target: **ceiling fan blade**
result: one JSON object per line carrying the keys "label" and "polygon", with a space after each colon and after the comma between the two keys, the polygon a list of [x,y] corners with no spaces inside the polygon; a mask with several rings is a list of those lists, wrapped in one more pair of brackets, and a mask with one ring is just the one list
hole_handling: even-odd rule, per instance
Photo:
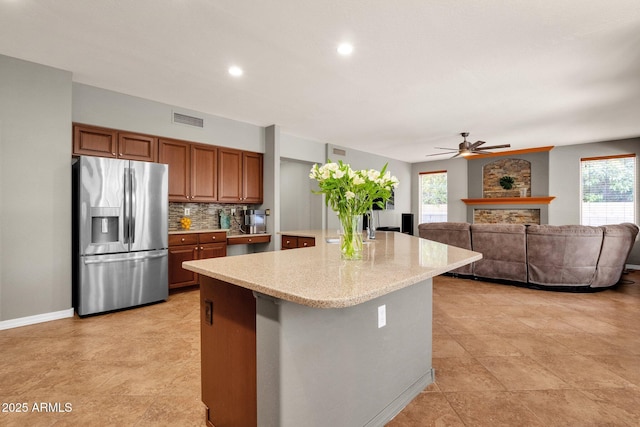
{"label": "ceiling fan blade", "polygon": [[439,147],[435,147],[433,148],[439,149],[453,151],[458,151],[458,149],[456,148],[447,148]]}
{"label": "ceiling fan blade", "polygon": [[460,154],[459,152],[457,153],[453,156],[449,159],[451,159],[455,158],[461,155]]}
{"label": "ceiling fan blade", "polygon": [[425,157],[438,156],[448,155],[452,153],[448,153],[442,152],[444,153],[438,153],[425,155]]}
{"label": "ceiling fan blade", "polygon": [[480,140],[470,145],[469,149],[473,150],[474,149],[479,146],[486,143],[485,141],[480,141]]}
{"label": "ceiling fan blade", "polygon": [[509,148],[510,146],[510,144],[503,144],[505,145],[500,145],[490,146],[482,147],[482,150],[494,149],[503,148]]}

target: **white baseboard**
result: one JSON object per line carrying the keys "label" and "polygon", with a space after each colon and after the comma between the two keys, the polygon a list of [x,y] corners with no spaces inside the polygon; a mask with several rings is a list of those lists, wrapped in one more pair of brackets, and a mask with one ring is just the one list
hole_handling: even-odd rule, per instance
{"label": "white baseboard", "polygon": [[640,265],[628,264],[626,264],[625,267],[626,269],[631,270],[640,270]]}
{"label": "white baseboard", "polygon": [[40,323],[66,318],[73,317],[74,315],[74,308],[63,310],[55,312],[46,313],[3,321],[0,321],[0,330],[4,330]]}

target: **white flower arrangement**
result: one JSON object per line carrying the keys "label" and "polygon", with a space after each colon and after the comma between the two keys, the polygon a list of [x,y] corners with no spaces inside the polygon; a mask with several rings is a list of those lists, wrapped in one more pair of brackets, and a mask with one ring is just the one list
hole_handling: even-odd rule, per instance
{"label": "white flower arrangement", "polygon": [[320,190],[314,193],[326,195],[326,205],[331,207],[339,216],[350,215],[361,215],[370,211],[374,203],[383,208],[385,203],[392,195],[392,190],[398,187],[399,183],[398,179],[387,171],[387,163],[380,172],[374,169],[352,170],[349,164],[341,162],[335,163],[330,161],[321,167],[316,164],[311,168],[309,177],[318,181]]}

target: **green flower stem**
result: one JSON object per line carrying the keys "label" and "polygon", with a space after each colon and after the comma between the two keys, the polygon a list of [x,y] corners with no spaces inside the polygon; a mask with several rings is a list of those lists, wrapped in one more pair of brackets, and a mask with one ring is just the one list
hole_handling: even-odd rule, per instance
{"label": "green flower stem", "polygon": [[342,226],[341,247],[341,257],[346,260],[357,260],[362,259],[363,245],[363,238],[361,230],[362,219],[362,215],[353,215],[348,213],[340,212],[338,215]]}

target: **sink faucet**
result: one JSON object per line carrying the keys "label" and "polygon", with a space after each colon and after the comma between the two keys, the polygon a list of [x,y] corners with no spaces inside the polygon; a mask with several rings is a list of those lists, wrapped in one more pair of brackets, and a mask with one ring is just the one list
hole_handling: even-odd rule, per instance
{"label": "sink faucet", "polygon": [[373,211],[369,211],[371,212],[367,213],[368,217],[367,238],[371,240],[375,239],[375,227],[373,224]]}

